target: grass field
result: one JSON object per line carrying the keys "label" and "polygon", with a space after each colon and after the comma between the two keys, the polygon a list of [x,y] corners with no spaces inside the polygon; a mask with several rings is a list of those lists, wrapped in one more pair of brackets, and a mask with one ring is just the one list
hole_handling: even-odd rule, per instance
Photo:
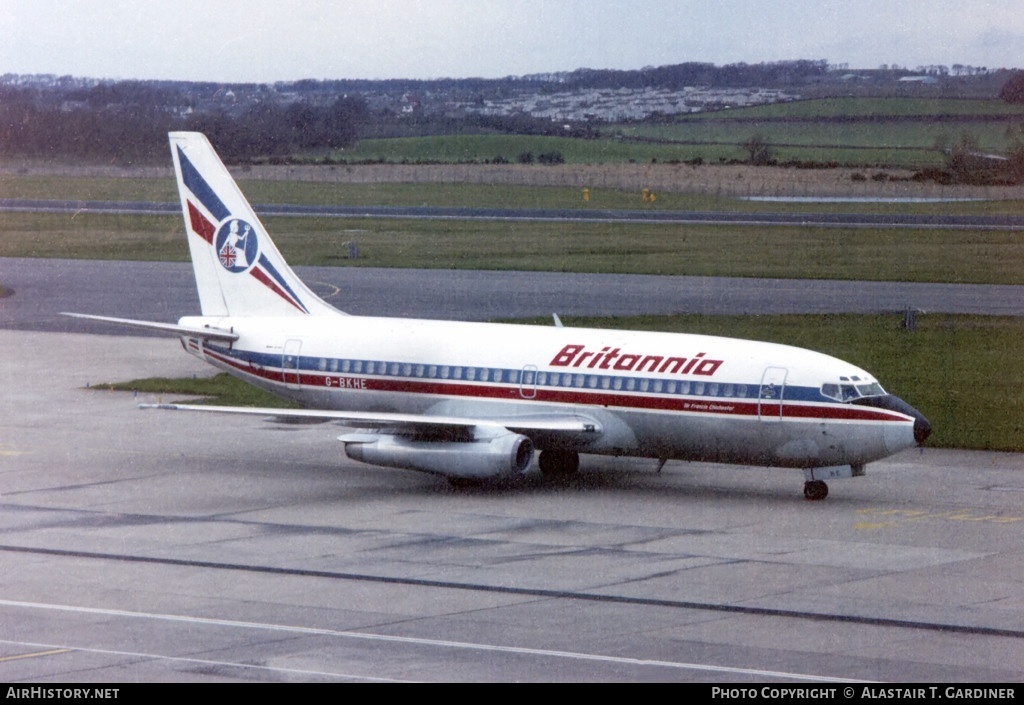
{"label": "grass field", "polygon": [[[647,274],[1006,284],[1024,284],[1024,239],[1017,232],[907,229],[722,226],[689,226],[656,223],[516,222],[358,219],[268,218],[265,222],[281,251],[293,265],[314,265],[632,273]],[[185,261],[188,255],[179,216],[123,216],[85,213],[76,214],[1,213],[0,218],[0,256]],[[360,259],[346,260],[346,242],[357,243]]]}
{"label": "grass field", "polygon": [[[559,153],[569,164],[610,164],[688,161],[698,158],[711,163],[748,158],[743,144],[756,134],[768,141],[777,159],[836,163],[871,168],[909,168],[941,167],[946,160],[942,149],[955,143],[962,135],[970,134],[982,150],[1005,153],[1024,120],[1024,108],[995,100],[879,98],[841,98],[785,103],[715,112],[676,116],[659,123],[634,123],[602,126],[600,139],[582,139],[512,135],[450,135],[433,137],[365,140],[350,150],[317,155],[351,163],[367,161],[407,163],[516,161],[521,154]],[[629,138],[645,138],[646,143]]]}
{"label": "grass field", "polygon": [[512,135],[451,135],[433,137],[363,140],[355,148],[330,154],[336,159],[354,162],[369,160],[399,163],[404,162],[492,162],[496,157],[515,163],[521,154],[530,152],[536,160],[541,154],[559,152],[568,163],[611,164],[638,162],[681,160],[692,158],[693,151],[684,147],[628,144],[614,139],[599,139],[587,140],[557,137]]}
{"label": "grass field", "polygon": [[[899,168],[914,169],[943,166],[945,156],[933,146],[938,138],[954,140],[959,132],[950,132],[948,126],[923,132],[911,125],[888,128],[873,126],[802,125],[798,128],[784,124],[736,123],[694,124],[680,123],[675,125],[646,127],[630,126],[619,130],[624,137],[654,139],[664,142],[643,142],[619,138],[584,140],[550,137],[504,136],[478,135],[367,140],[350,150],[329,154],[332,159],[354,163],[366,162],[411,163],[487,163],[499,157],[515,162],[520,153],[559,152],[569,164],[677,163],[699,159],[707,163],[745,161],[749,155],[743,144],[756,134],[764,136],[778,161],[798,160],[873,168]],[[992,150],[1005,149],[1005,141],[1000,138],[1005,127],[996,128],[985,122],[978,137],[980,145]]]}
{"label": "grass field", "polygon": [[742,144],[756,134],[768,142],[778,160],[831,161],[846,165],[883,166],[910,168],[941,167],[946,160],[942,148],[952,146],[963,134],[972,136],[982,151],[1006,153],[1024,121],[1024,107],[995,100],[877,98],[836,98],[793,102],[682,116],[666,124],[623,125],[618,128],[626,136],[711,145]]}

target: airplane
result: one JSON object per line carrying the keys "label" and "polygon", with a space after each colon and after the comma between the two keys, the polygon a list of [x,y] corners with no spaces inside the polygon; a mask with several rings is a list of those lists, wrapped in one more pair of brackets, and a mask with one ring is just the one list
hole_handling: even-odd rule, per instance
{"label": "airplane", "polygon": [[338,437],[348,458],[375,465],[415,470],[445,477],[455,484],[524,475],[537,452],[540,472],[555,477],[577,473],[581,454],[642,457],[658,460],[657,471],[670,459],[803,469],[805,498],[813,501],[827,497],[826,479],[863,476],[866,464],[923,443],[932,431],[929,420],[903,400],[886,392],[870,373],[831,356],[791,346],[703,335],[574,328],[561,325],[539,326],[347,315],[314,294],[292,271],[206,137],[201,133],[171,132],[169,139],[202,315],[183,317],[175,324],[72,313],[66,315],[153,330],[179,337],[185,350],[221,370],[300,405],[300,409],[250,408],[180,404],[141,405],[149,408],[255,415],[288,422],[337,422],[353,430]]}

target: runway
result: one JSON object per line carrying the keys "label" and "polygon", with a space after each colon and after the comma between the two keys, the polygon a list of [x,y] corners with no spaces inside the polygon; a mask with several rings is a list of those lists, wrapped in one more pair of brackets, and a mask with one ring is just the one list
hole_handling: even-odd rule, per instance
{"label": "runway", "polygon": [[[1017,216],[889,214],[735,211],[692,211],[578,208],[547,209],[416,206],[368,206],[272,204],[256,204],[253,209],[262,217],[374,218],[394,219],[605,222],[728,225],[846,227],[872,227],[995,230],[1018,230],[1024,227],[1024,217]],[[175,202],[54,200],[17,198],[0,198],[0,211],[19,212],[98,213],[144,215],[178,214],[181,206]]]}
{"label": "runway", "polygon": [[[387,269],[348,267],[295,267],[298,275],[329,303],[351,314],[466,320],[492,320],[550,316],[557,312],[561,317],[693,313],[700,314],[899,313],[908,308],[931,313],[958,313],[1024,316],[1024,290],[1023,286],[736,278],[497,271]],[[200,311],[191,267],[189,263],[0,258],[0,284],[15,293],[0,300],[0,329],[123,334],[123,327],[105,327],[60,316],[61,310],[169,322]]]}
{"label": "runway", "polygon": [[906,682],[1018,682],[1024,674],[1024,557],[1020,554],[1024,459],[1019,455],[935,450],[909,451],[869,467],[867,477],[833,482],[829,500],[816,504],[802,500],[802,473],[671,462],[657,475],[652,462],[586,459],[579,479],[556,485],[533,474],[514,485],[457,490],[430,476],[359,465],[343,458],[335,426],[278,427],[249,418],[211,418],[137,410],[141,397],[85,389],[104,381],[208,373],[173,340],[7,330],[1,335],[0,538],[0,668],[7,683],[201,681],[628,681],[799,682],[874,680]]}

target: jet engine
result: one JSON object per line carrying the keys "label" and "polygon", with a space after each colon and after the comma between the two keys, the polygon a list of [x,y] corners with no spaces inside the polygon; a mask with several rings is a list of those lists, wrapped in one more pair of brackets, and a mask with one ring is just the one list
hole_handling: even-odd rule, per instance
{"label": "jet engine", "polygon": [[532,458],[534,449],[532,441],[524,435],[507,432],[492,437],[457,440],[421,438],[387,434],[352,434],[340,436],[338,440],[345,444],[345,453],[351,459],[375,465],[415,470],[453,478],[478,480],[505,477],[524,473]]}

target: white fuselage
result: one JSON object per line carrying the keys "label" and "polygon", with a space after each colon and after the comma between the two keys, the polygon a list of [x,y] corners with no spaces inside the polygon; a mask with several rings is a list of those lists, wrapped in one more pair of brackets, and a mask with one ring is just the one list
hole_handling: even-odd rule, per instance
{"label": "white fuselage", "polygon": [[310,408],[480,418],[573,413],[597,420],[603,431],[590,441],[535,434],[533,440],[539,450],[560,448],[586,453],[716,461],[790,467],[858,466],[914,445],[914,418],[898,411],[851,403],[838,390],[879,388],[872,375],[841,360],[808,350],[769,343],[697,335],[365,317],[341,316],[250,318],[186,317],[178,325],[232,330],[240,336],[233,344],[182,337],[187,350],[236,376]]}

